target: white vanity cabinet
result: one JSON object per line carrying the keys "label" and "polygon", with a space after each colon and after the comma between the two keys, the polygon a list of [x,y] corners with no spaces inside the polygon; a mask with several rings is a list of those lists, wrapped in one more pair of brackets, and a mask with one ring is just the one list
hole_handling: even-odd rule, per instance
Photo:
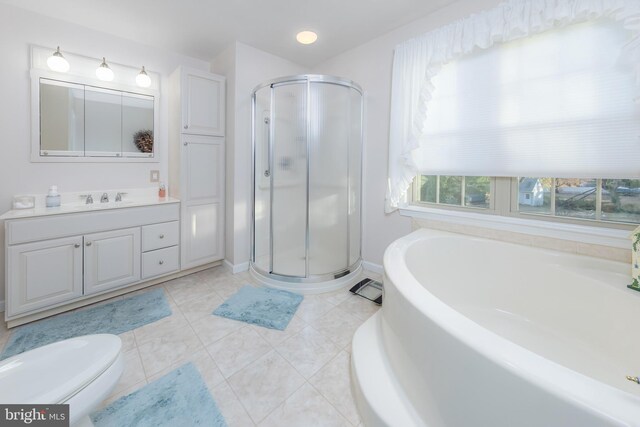
{"label": "white vanity cabinet", "polygon": [[83,236],[76,236],[10,246],[7,251],[7,277],[8,281],[7,292],[7,316],[33,311],[82,297],[83,291]]}
{"label": "white vanity cabinet", "polygon": [[180,271],[179,246],[180,203],[176,200],[149,205],[112,209],[82,209],[77,212],[5,219],[5,247],[7,256],[6,273],[6,307],[5,318],[11,326],[20,323],[44,316],[53,309],[64,311],[65,306],[78,303],[103,294],[110,296],[115,291],[125,292],[127,287]]}
{"label": "white vanity cabinet", "polygon": [[225,141],[224,136],[224,87],[225,81],[224,77],[200,71],[180,68],[172,74],[170,91],[171,99],[170,123],[169,190],[171,195],[181,199],[181,269],[193,268],[224,259]]}
{"label": "white vanity cabinet", "polygon": [[140,227],[91,234],[84,236],[84,295],[89,295],[109,290],[139,281],[141,276],[140,271],[140,250],[141,244]]}

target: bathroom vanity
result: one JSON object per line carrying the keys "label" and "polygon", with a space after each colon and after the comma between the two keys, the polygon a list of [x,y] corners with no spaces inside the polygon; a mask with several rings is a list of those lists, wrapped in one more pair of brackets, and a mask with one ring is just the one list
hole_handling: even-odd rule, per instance
{"label": "bathroom vanity", "polygon": [[6,286],[6,305],[5,320],[12,326],[72,308],[70,304],[83,305],[121,293],[128,292],[136,285],[149,285],[155,279],[180,271],[180,201],[170,198],[160,199],[156,198],[131,202],[72,206],[10,211],[0,218],[5,220]]}

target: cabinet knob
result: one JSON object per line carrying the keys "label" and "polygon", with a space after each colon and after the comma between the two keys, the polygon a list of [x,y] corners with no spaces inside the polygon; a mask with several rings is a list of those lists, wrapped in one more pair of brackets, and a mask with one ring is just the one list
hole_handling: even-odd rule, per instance
{"label": "cabinet knob", "polygon": [[80,246],[80,244],[75,244],[74,246],[75,248],[79,248]]}
{"label": "cabinet knob", "polygon": [[184,125],[184,129],[188,129],[188,125]]}
{"label": "cabinet knob", "polygon": [[159,265],[163,265],[164,263],[163,259],[162,261],[161,259],[159,262]]}
{"label": "cabinet knob", "polygon": [[188,145],[188,142],[184,142],[183,145],[186,146]]}
{"label": "cabinet knob", "polygon": [[163,239],[165,237],[164,234],[160,234],[159,237],[161,239]]}
{"label": "cabinet knob", "polygon": [[88,242],[87,241],[86,246],[91,246],[92,244],[92,242]]}

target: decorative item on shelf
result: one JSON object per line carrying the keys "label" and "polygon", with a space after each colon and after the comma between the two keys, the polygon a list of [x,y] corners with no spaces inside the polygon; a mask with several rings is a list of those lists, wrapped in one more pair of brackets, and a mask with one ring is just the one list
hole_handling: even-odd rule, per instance
{"label": "decorative item on shelf", "polygon": [[47,65],[51,70],[59,72],[66,72],[69,70],[70,66],[68,62],[64,57],[60,51],[59,45],[56,50],[47,60]]}
{"label": "decorative item on shelf", "polygon": [[149,87],[151,84],[151,80],[147,73],[145,69],[145,66],[142,66],[142,68],[140,72],[136,77],[136,84],[141,87]]}
{"label": "decorative item on shelf", "polygon": [[631,233],[632,247],[632,283],[627,287],[640,292],[640,229],[640,225]]}
{"label": "decorative item on shelf", "polygon": [[107,81],[112,81],[114,78],[114,73],[106,62],[106,58],[104,56],[102,62],[96,70],[96,75],[100,80]]}
{"label": "decorative item on shelf", "polygon": [[166,187],[164,183],[160,183],[159,187],[158,196],[161,198],[165,198],[166,196]]}
{"label": "decorative item on shelf", "polygon": [[61,197],[58,191],[58,189],[57,185],[52,185],[50,188],[48,193],[46,197],[46,207],[59,207],[61,203]]}
{"label": "decorative item on shelf", "polygon": [[134,134],[134,143],[139,150],[143,153],[152,153],[153,151],[154,138],[153,137],[153,131],[147,129],[145,130],[140,130]]}

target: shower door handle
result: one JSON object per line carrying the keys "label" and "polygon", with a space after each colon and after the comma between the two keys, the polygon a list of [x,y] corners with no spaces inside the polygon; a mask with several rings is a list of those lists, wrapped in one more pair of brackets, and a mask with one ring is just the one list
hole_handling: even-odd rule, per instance
{"label": "shower door handle", "polygon": [[263,173],[265,178],[269,178],[271,175],[270,169],[271,165],[271,138],[270,117],[264,117],[263,121],[266,127],[266,132],[267,138],[266,136],[267,156],[267,166]]}

